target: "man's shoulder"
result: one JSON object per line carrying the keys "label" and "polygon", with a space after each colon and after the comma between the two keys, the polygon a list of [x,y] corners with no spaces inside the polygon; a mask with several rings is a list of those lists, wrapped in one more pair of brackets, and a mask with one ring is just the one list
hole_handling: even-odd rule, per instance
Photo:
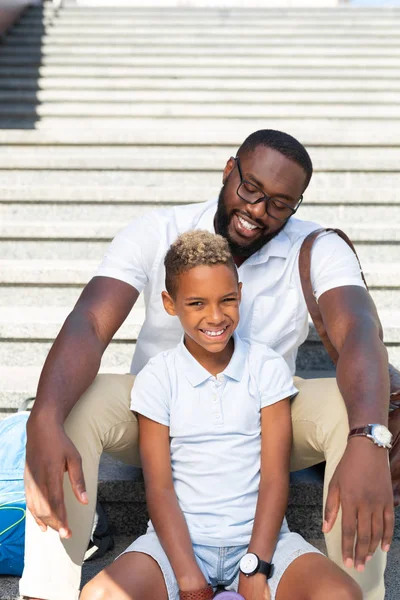
{"label": "man's shoulder", "polygon": [[214,199],[209,201],[197,203],[177,205],[170,207],[165,207],[152,210],[147,213],[143,216],[132,220],[130,224],[134,224],[144,220],[154,225],[159,229],[167,229],[171,226],[179,233],[183,232],[189,229],[196,228],[202,220],[207,218],[209,212],[211,216],[211,222],[218,202]]}
{"label": "man's shoulder", "polygon": [[280,354],[264,343],[260,343],[252,341],[248,342],[248,346],[247,359],[251,369],[256,365],[258,366],[264,362],[264,361],[283,360]]}
{"label": "man's shoulder", "polygon": [[288,222],[284,229],[285,234],[287,235],[292,245],[292,246],[303,240],[307,235],[313,231],[317,230],[322,228],[322,225],[312,221],[306,221],[296,218],[292,217]]}

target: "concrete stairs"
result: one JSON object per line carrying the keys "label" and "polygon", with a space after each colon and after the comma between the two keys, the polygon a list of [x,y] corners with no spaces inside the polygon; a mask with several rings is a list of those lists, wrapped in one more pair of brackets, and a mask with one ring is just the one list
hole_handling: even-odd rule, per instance
{"label": "concrete stairs", "polygon": [[[400,44],[399,40],[400,10],[349,9],[228,9],[82,8],[68,2],[56,13],[50,3],[29,9],[0,45],[0,418],[15,411],[22,399],[34,394],[40,369],[57,331],[98,264],[111,238],[132,218],[154,208],[210,199],[218,194],[224,162],[251,131],[266,127],[281,129],[298,137],[309,148],[316,170],[298,217],[343,228],[354,240],[384,325],[386,342],[392,362],[400,366],[400,200],[397,191],[400,187]],[[138,472],[105,461],[102,467],[100,492],[117,535],[137,534],[145,524],[143,489]],[[290,514],[294,527],[320,544],[321,476],[314,473],[293,480]],[[126,373],[145,309],[141,299],[103,357],[102,370]],[[304,374],[333,374],[331,365],[311,327],[309,339],[299,351],[298,370]],[[398,599],[400,592],[394,568],[400,552],[400,541],[395,542],[389,558],[387,600]],[[16,580],[0,579],[0,599],[16,597]],[[127,538],[118,538],[118,548],[126,546]],[[89,566],[86,577],[94,572]]]}

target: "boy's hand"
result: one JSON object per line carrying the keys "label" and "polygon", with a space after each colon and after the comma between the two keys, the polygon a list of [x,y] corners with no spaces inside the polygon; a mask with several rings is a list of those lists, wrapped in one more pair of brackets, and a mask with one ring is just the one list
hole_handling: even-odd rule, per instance
{"label": "boy's hand", "polygon": [[261,573],[256,574],[249,577],[247,577],[241,573],[240,575],[239,582],[238,593],[242,595],[245,600],[271,600],[270,592],[267,580],[265,576]]}

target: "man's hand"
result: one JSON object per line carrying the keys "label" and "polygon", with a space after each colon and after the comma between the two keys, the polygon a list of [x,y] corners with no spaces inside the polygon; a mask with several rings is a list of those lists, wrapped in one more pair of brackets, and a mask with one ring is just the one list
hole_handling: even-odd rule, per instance
{"label": "man's hand", "polygon": [[59,532],[61,538],[70,538],[72,534],[68,524],[64,502],[63,485],[64,474],[67,470],[70,479],[72,488],[78,501],[84,504],[88,503],[82,466],[81,458],[77,450],[65,432],[63,426],[40,427],[34,422],[30,423],[28,419],[28,433],[25,474],[24,476],[27,506],[40,528],[45,532],[48,526]]}
{"label": "man's hand", "polygon": [[388,551],[392,540],[394,525],[393,497],[387,450],[376,446],[368,438],[357,437],[350,439],[344,454],[332,478],[329,488],[325,509],[325,515],[323,529],[324,533],[328,533],[334,525],[340,506],[342,507],[342,547],[343,561],[348,568],[354,566],[360,572],[364,570],[365,562],[371,558],[380,543],[383,551]]}
{"label": "man's hand", "polygon": [[247,577],[241,573],[240,575],[239,582],[238,593],[242,595],[245,600],[271,600],[270,592],[268,584],[266,577],[262,573],[258,573],[249,577]]}

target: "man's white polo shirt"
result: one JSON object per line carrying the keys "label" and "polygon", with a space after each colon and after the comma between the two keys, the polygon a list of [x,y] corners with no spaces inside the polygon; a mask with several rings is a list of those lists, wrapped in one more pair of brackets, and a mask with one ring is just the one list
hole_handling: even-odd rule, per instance
{"label": "man's white polo shirt", "polygon": [[131,409],[161,424],[169,427],[171,462],[175,490],[187,523],[193,543],[215,546],[247,545],[251,535],[259,487],[261,436],[260,409],[297,393],[291,373],[284,360],[276,353],[263,345],[243,343],[235,333],[235,349],[230,363],[222,373],[214,377],[195,360],[181,341],[178,346],[151,359],[136,378],[131,401]]}
{"label": "man's white polo shirt", "polygon": [[[131,285],[144,294],[146,309],[146,317],[138,338],[130,372],[137,374],[152,356],[163,350],[175,347],[183,334],[178,318],[167,315],[161,301],[161,293],[165,288],[164,257],[169,247],[181,233],[193,229],[204,229],[214,233],[214,218],[217,207],[217,200],[203,203],[182,206],[151,212],[133,221],[114,238],[96,274],[118,279]],[[320,227],[315,223],[302,221],[292,217],[282,231],[271,241],[244,262],[238,269],[243,288],[238,333],[242,339],[265,344],[283,356],[294,375],[297,350],[308,336],[308,314],[301,287],[298,266],[298,255],[302,241],[309,232]],[[364,286],[358,263],[349,247],[335,234],[329,234],[318,239],[313,248],[311,273],[313,286],[317,300],[322,293],[332,288],[349,285]]]}

